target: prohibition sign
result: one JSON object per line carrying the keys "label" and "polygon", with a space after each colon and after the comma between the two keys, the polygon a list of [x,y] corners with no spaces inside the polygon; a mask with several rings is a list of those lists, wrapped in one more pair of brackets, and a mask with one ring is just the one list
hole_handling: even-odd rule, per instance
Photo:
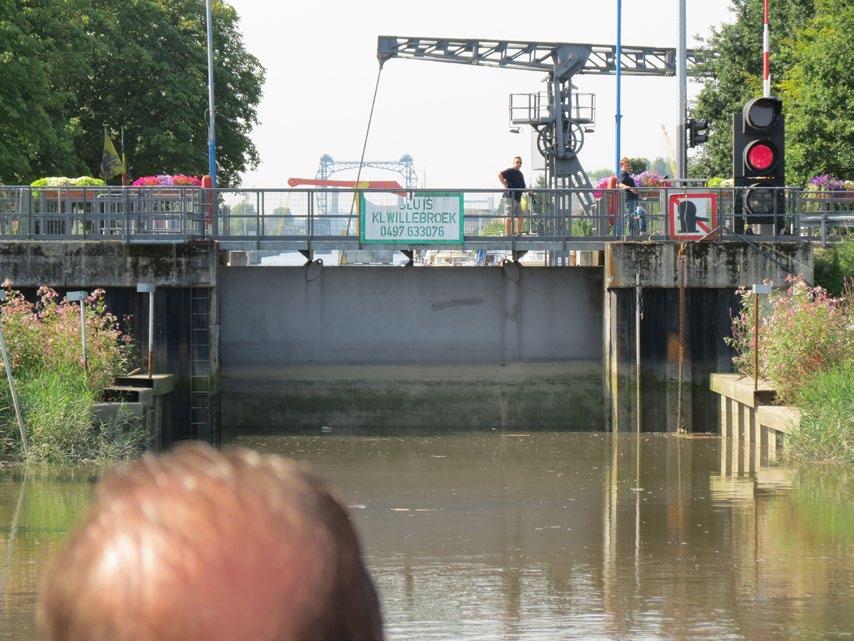
{"label": "prohibition sign", "polygon": [[668,210],[668,238],[679,240],[694,240],[702,238],[717,228],[718,194],[709,192],[693,192],[688,191],[669,195]]}

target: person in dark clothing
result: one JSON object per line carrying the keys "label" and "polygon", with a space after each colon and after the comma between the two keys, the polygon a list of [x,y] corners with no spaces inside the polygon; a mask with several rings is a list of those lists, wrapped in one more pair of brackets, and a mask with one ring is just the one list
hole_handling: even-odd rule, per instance
{"label": "person in dark clothing", "polygon": [[505,215],[505,237],[514,234],[514,220],[515,222],[515,235],[521,234],[522,228],[521,206],[522,190],[526,188],[524,177],[521,171],[522,161],[521,156],[515,156],[513,166],[497,174],[501,183],[507,189],[503,196]]}
{"label": "person in dark clothing", "polygon": [[620,160],[620,166],[619,187],[625,191],[624,196],[626,219],[628,221],[632,221],[638,206],[639,194],[636,187],[636,184],[630,172],[631,168],[630,160],[626,157]]}

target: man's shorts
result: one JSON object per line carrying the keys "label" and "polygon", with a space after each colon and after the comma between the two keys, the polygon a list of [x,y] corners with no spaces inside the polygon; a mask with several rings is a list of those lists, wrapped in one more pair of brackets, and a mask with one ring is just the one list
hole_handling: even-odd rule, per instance
{"label": "man's shorts", "polygon": [[504,209],[506,217],[522,217],[521,202],[516,200],[515,198],[504,198]]}

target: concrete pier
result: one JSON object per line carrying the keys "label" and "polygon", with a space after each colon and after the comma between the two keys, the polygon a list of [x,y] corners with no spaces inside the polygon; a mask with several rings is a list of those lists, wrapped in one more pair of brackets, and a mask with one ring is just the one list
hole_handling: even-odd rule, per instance
{"label": "concrete pier", "polygon": [[728,442],[722,448],[722,456],[730,456],[722,461],[722,470],[731,475],[754,473],[762,466],[777,461],[786,446],[785,435],[798,425],[801,413],[795,408],[773,404],[777,393],[769,383],[762,381],[754,389],[754,381],[737,374],[714,373],[710,377],[710,390],[720,396],[720,432],[723,439]]}
{"label": "concrete pier", "polygon": [[[694,431],[716,432],[719,428],[717,398],[709,389],[709,377],[714,372],[731,372],[733,352],[723,339],[730,335],[731,315],[738,311],[740,303],[735,289],[766,281],[782,287],[788,274],[799,274],[812,281],[812,248],[804,243],[745,244],[740,242],[615,242],[607,245],[605,255],[604,342],[605,392],[613,429],[634,431],[636,423],[635,392],[635,278],[639,274],[642,291],[641,352],[641,425],[643,431],[674,431],[686,425]],[[681,425],[677,424],[676,410],[681,396]],[[679,381],[680,353],[682,357],[682,377]]]}

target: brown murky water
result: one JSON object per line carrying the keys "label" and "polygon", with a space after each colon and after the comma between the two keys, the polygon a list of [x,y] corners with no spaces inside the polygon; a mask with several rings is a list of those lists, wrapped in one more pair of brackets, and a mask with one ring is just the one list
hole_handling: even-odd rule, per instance
{"label": "brown murky water", "polygon": [[[428,436],[347,437],[334,433],[312,436],[244,437],[235,444],[306,460],[337,485],[349,503],[359,529],[369,565],[380,590],[389,639],[849,639],[854,637],[854,470],[801,472],[772,467],[736,477],[721,475],[721,442],[714,438],[681,439],[662,435],[643,436],[638,459],[634,435],[614,438],[600,433],[471,433]],[[33,616],[38,569],[82,512],[91,496],[92,480],[85,472],[56,475],[0,471],[0,640],[35,639]]]}

